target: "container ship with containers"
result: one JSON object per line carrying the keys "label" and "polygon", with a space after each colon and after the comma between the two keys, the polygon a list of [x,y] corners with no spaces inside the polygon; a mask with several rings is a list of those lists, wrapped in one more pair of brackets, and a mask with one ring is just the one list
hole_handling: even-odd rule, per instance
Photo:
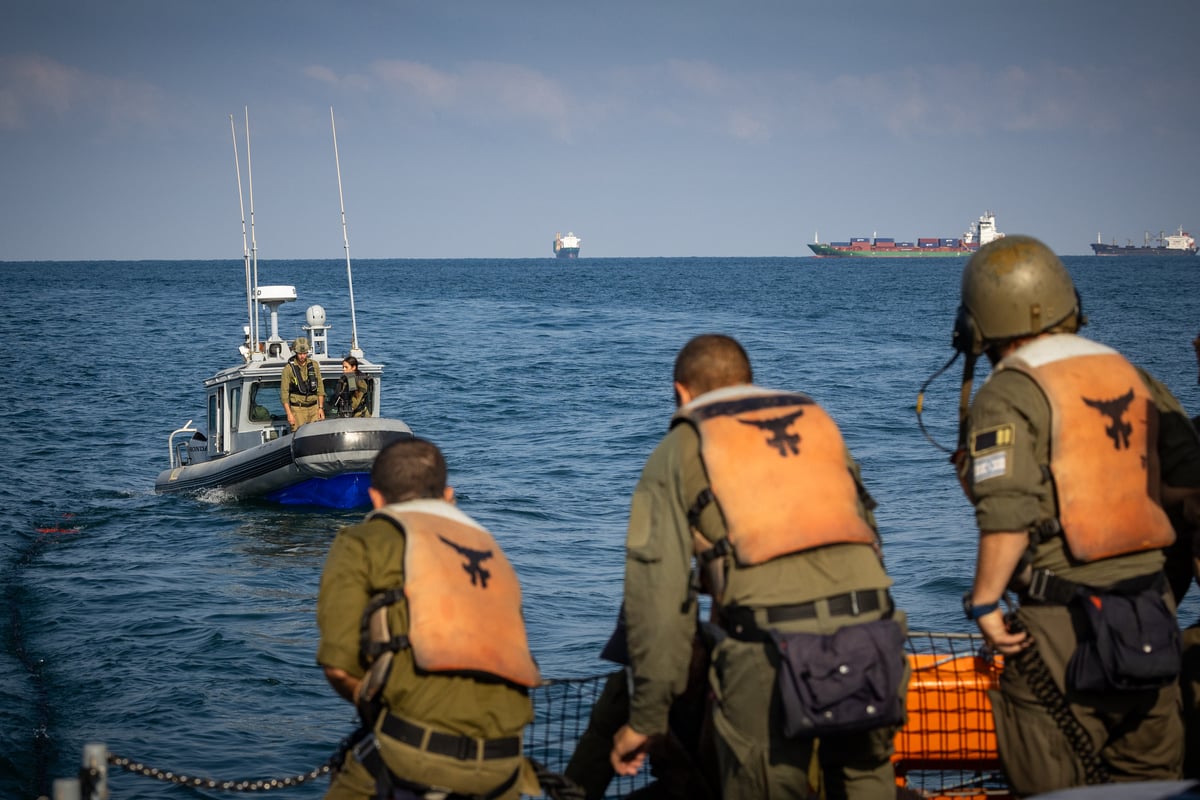
{"label": "container ship with containers", "polygon": [[556,258],[563,259],[574,259],[579,257],[581,240],[571,232],[564,237],[560,233],[556,233],[553,243],[553,252]]}
{"label": "container ship with containers", "polygon": [[1161,231],[1153,241],[1148,232],[1144,234],[1143,246],[1135,246],[1131,243],[1119,247],[1114,240],[1112,244],[1102,243],[1099,233],[1096,242],[1090,245],[1096,256],[1161,256],[1196,255],[1198,249],[1195,239],[1180,226],[1176,234],[1166,235]]}
{"label": "container ship with containers", "polygon": [[817,241],[808,245],[816,257],[856,257],[879,258],[918,257],[957,257],[972,254],[982,246],[1005,235],[996,231],[995,215],[988,211],[972,224],[970,229],[957,238],[919,238],[914,241],[898,241],[890,237],[857,237],[845,242],[821,243]]}

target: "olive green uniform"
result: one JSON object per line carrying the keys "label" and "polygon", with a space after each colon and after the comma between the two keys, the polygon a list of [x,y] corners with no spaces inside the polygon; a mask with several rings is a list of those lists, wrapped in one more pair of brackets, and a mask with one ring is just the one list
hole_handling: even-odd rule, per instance
{"label": "olive green uniform", "polygon": [[[708,482],[700,455],[698,432],[690,424],[677,424],[650,455],[634,494],[628,530],[624,597],[633,680],[629,725],[644,735],[666,734],[671,701],[686,690],[696,624],[695,598],[689,587],[693,545],[687,512]],[[779,659],[773,645],[725,638],[713,649],[709,683],[715,696],[713,719],[723,795],[727,799],[808,797],[808,772],[816,740],[784,738],[775,678]],[[873,545],[835,544],[781,557],[750,567],[728,564],[722,603],[759,608],[818,600],[854,590],[885,592],[891,584]],[[825,740],[819,751],[827,798],[895,797],[891,759],[894,727]],[[771,625],[780,631],[830,634],[843,626],[880,619],[883,609],[852,616],[829,616],[828,607],[817,603],[818,618]],[[711,542],[727,535],[717,500],[705,508],[698,521],[701,534]],[[874,518],[865,506],[859,513],[874,527]],[[859,482],[858,469],[847,455],[848,467]],[[903,626],[904,614],[896,611],[895,618]]]}
{"label": "olive green uniform", "polygon": [[[373,594],[404,585],[404,534],[388,521],[378,519],[342,529],[333,541],[322,574],[316,613],[321,636],[316,660],[323,666],[338,668],[360,679],[366,673],[359,659],[360,627],[364,610]],[[528,692],[501,681],[483,681],[457,675],[416,672],[411,649],[396,653],[381,699],[389,714],[436,731],[484,740],[522,735],[524,726],[532,720],[532,706]],[[414,748],[405,749],[405,770],[394,770],[401,779],[424,785],[443,786],[465,793],[484,793],[504,782],[525,763],[521,757],[486,760],[463,760]],[[339,800],[374,798],[376,781],[351,753],[334,779],[327,797]],[[388,623],[393,636],[408,632],[407,604],[401,602],[388,607]],[[519,796],[518,785],[499,796],[508,800]]]}
{"label": "olive green uniform", "polygon": [[360,373],[353,376],[356,380],[356,388],[351,392],[346,375],[340,376],[335,397],[335,407],[339,416],[354,417],[369,417],[370,413],[368,388],[370,379]]}
{"label": "olive green uniform", "polygon": [[[294,431],[304,424],[318,420],[318,410],[324,399],[324,387],[319,365],[310,354],[302,367],[294,357],[284,366],[281,375],[281,400],[285,408],[291,407],[295,420],[292,430]],[[297,370],[302,380],[315,379],[316,385],[316,393],[311,395],[304,395],[295,384]]]}
{"label": "olive green uniform", "polygon": [[[1015,370],[995,370],[973,400],[967,422],[967,442],[970,446],[965,468],[981,533],[1035,530],[1039,522],[1057,519],[1056,499],[1049,473],[1051,417],[1047,399],[1031,378]],[[1081,722],[1114,781],[1175,780],[1180,774],[1183,736],[1178,685],[1142,692],[1081,693],[1066,687],[1066,666],[1078,644],[1080,619],[1075,619],[1066,605],[1038,604],[1023,598],[1017,617],[1027,629],[1059,690],[1064,692],[1073,715]],[[1012,790],[1021,796],[1085,784],[1085,774],[1080,760],[1046,708],[1039,703],[1024,673],[1011,667],[1002,673],[999,692],[992,693],[1000,756]],[[1151,550],[1085,563],[1073,559],[1061,534],[1047,536],[1032,546],[1031,567],[1048,569],[1062,579],[1099,588],[1163,569],[1163,551]],[[994,456],[1003,450],[1004,469],[993,471],[985,479],[975,479],[974,461]],[[1009,429],[1013,436],[991,436],[990,432]],[[1096,513],[1104,513],[1103,498],[1097,498]]]}
{"label": "olive green uniform", "polygon": [[[1192,422],[1178,400],[1163,384],[1139,369],[1139,373],[1149,389],[1159,413],[1159,439],[1160,475],[1163,483],[1175,487],[1200,487],[1200,439]],[[1177,535],[1176,543],[1165,551],[1167,562],[1165,568],[1177,603],[1182,599],[1194,578],[1193,556],[1200,554],[1200,547],[1195,540],[1199,531],[1183,519],[1182,508],[1166,508]]]}
{"label": "olive green uniform", "polygon": [[[1161,475],[1164,483],[1176,487],[1200,487],[1200,443],[1195,426],[1178,400],[1162,384],[1143,374],[1159,412],[1160,443],[1159,447]],[[1200,779],[1200,621],[1194,621],[1183,632],[1184,660],[1181,684],[1185,711],[1185,745],[1184,778]],[[1168,508],[1167,512],[1177,533],[1176,544],[1165,550],[1167,562],[1165,567],[1176,602],[1180,601],[1195,578],[1195,557],[1200,554],[1200,530],[1184,519],[1180,508]]]}

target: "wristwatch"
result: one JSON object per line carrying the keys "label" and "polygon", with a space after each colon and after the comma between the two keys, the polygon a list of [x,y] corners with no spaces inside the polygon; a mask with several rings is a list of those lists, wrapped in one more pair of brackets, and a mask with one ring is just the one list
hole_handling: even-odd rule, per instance
{"label": "wristwatch", "polygon": [[976,621],[982,617],[995,611],[999,608],[1000,604],[999,600],[991,603],[976,605],[972,604],[972,592],[968,591],[963,595],[962,602],[963,610],[967,620]]}

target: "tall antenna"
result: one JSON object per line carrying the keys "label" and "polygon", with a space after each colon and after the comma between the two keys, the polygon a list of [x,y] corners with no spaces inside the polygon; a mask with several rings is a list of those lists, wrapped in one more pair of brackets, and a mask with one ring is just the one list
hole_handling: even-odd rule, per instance
{"label": "tall antenna", "polygon": [[[251,281],[250,259],[247,241],[245,210],[241,179],[236,132],[233,115],[229,114],[235,160],[235,169],[237,173],[237,181],[243,240],[243,249],[245,273],[248,320],[248,342],[250,353],[258,352],[257,341],[253,341],[253,334],[255,319]],[[247,359],[250,357],[248,352]]]}
{"label": "tall antenna", "polygon": [[[255,235],[254,214],[254,202],[250,142],[250,131],[248,109],[248,105],[245,109],[245,120],[247,159],[247,170],[249,190],[250,212],[250,226],[251,248],[253,267],[253,286],[254,294],[257,295],[258,284],[257,261],[257,247]],[[258,306],[255,296],[255,311],[252,332],[253,341],[256,347],[259,341]]]}
{"label": "tall antenna", "polygon": [[339,199],[344,246],[346,257],[347,276],[349,291],[352,330],[351,343],[351,354],[357,358],[362,357],[363,353],[358,344],[351,266],[340,168],[340,160],[338,154],[336,131],[336,126],[333,107],[331,107],[331,124],[338,183]]}

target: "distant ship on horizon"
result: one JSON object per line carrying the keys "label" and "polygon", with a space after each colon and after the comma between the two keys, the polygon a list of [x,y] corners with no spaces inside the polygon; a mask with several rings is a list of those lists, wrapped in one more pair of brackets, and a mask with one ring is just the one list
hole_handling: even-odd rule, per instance
{"label": "distant ship on horizon", "polygon": [[581,240],[570,231],[565,237],[560,233],[556,233],[553,243],[553,252],[556,258],[563,259],[573,259],[578,258],[580,250]]}
{"label": "distant ship on horizon", "polygon": [[937,238],[919,238],[915,241],[897,241],[890,237],[857,237],[845,242],[821,243],[817,241],[808,245],[816,257],[856,257],[879,258],[916,257],[956,257],[972,254],[982,246],[996,239],[1004,237],[1003,233],[997,232],[995,216],[991,211],[986,211],[961,237]]}
{"label": "distant ship on horizon", "polygon": [[1180,226],[1176,234],[1166,235],[1161,231],[1151,244],[1151,235],[1145,232],[1143,246],[1135,246],[1130,242],[1123,246],[1117,245],[1115,240],[1110,244],[1103,243],[1098,232],[1096,242],[1090,244],[1096,256],[1125,256],[1152,255],[1156,256],[1195,255],[1198,249],[1195,239]]}

